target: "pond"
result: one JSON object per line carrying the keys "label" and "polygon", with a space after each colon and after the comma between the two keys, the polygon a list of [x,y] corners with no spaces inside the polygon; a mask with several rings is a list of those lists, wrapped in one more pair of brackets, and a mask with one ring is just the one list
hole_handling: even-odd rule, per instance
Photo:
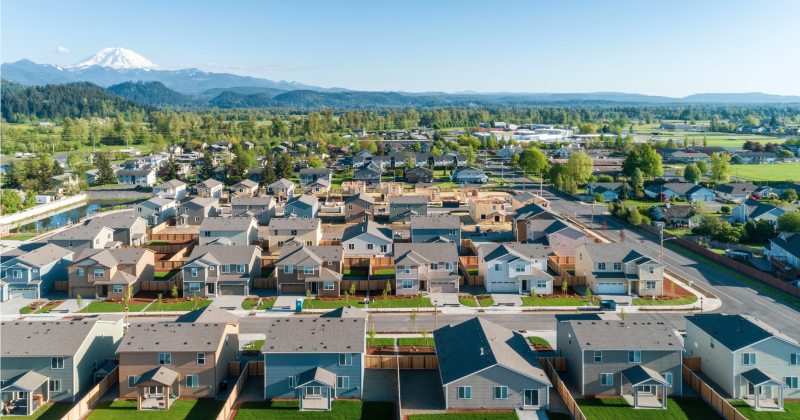
{"label": "pond", "polygon": [[[19,227],[18,232],[24,232],[39,229],[62,226],[71,222],[96,213],[98,209],[127,203],[131,201],[128,200],[90,200],[74,207],[60,210],[55,214],[48,214],[40,216],[38,219],[27,221]],[[17,229],[17,225],[13,224],[13,229]]]}

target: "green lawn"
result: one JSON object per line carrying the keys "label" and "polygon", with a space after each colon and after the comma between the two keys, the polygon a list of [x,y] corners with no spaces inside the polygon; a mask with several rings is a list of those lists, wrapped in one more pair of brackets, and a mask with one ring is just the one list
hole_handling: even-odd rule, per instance
{"label": "green lawn", "polygon": [[394,404],[389,402],[372,402],[333,400],[331,411],[299,411],[299,401],[269,401],[247,402],[242,403],[235,418],[237,420],[287,419],[288,420],[303,419],[326,420],[394,420]]}
{"label": "green lawn", "polygon": [[471,276],[475,276],[479,274],[479,269],[468,269],[468,274]]}
{"label": "green lawn", "polygon": [[258,302],[253,301],[249,300],[244,300],[242,303],[242,308],[245,310],[250,310],[257,307]]}
{"label": "green lawn", "polygon": [[791,162],[779,164],[764,164],[758,165],[752,164],[730,165],[730,175],[757,181],[789,181],[796,180],[797,177],[791,175],[800,173],[800,162]]}
{"label": "green lawn", "polygon": [[375,270],[374,275],[378,276],[379,275],[395,275],[396,273],[396,269],[377,269],[379,270]]}
{"label": "green lawn", "polygon": [[72,407],[72,404],[45,404],[30,416],[17,416],[13,415],[7,417],[22,420],[61,420]]}
{"label": "green lawn", "polygon": [[265,342],[265,340],[257,340],[252,343],[246,346],[243,351],[248,352],[246,351],[255,352],[260,352]]}
{"label": "green lawn", "polygon": [[477,307],[478,303],[477,304],[476,300],[472,297],[465,298],[461,297],[459,299],[460,303],[466,306],[473,307]]}
{"label": "green lawn", "polygon": [[159,281],[165,281],[170,279],[175,276],[178,272],[179,270],[177,271],[158,271],[154,272],[154,280]]}
{"label": "green lawn", "polygon": [[572,276],[575,276],[575,269],[564,269],[564,271],[565,271]]}
{"label": "green lawn", "polygon": [[634,298],[632,302],[633,306],[673,306],[686,305],[691,304],[697,302],[698,298],[694,296],[684,298],[675,300],[655,300],[644,298]]}
{"label": "green lawn", "polygon": [[375,338],[373,339],[367,338],[367,345],[370,346],[382,347],[389,346],[394,346],[395,342],[395,338]]}
{"label": "green lawn", "polygon": [[619,420],[693,420],[718,419],[716,412],[704,401],[700,399],[676,399],[668,398],[667,405],[667,410],[657,410],[635,409],[623,398],[613,398],[579,399],[575,400],[588,420],[606,420],[610,419]]}
{"label": "green lawn", "polygon": [[[664,204],[656,201],[648,201],[630,200],[626,200],[625,203],[626,206],[656,206]],[[691,203],[683,201],[685,202],[678,202],[680,203],[671,202],[671,205],[687,205]]]}
{"label": "green lawn", "polygon": [[[409,420],[517,420],[519,416],[514,412],[503,412],[501,413],[453,413],[431,414],[416,414],[408,416]],[[553,417],[547,417],[551,419]]]}
{"label": "green lawn", "polygon": [[303,303],[303,309],[336,309],[341,307],[353,305],[354,306],[360,303],[360,307],[364,308],[363,307],[363,301],[358,301],[354,299],[349,299],[349,304],[342,299],[338,300],[325,301],[321,300],[313,299],[305,299]]}
{"label": "green lawn", "polygon": [[[556,298],[546,299],[538,298],[535,306],[586,306],[587,302],[584,298],[574,298],[566,297],[564,298]],[[523,302],[523,306],[534,306],[532,298],[528,297],[522,297]]]}
{"label": "green lawn", "polygon": [[492,298],[490,297],[491,298],[487,298],[479,299],[480,306],[483,307],[487,307],[492,306],[494,302]]}
{"label": "green lawn", "polygon": [[[369,306],[371,308],[406,308],[429,307],[434,307],[429,298],[420,298],[405,299],[388,299],[384,300],[370,301]],[[360,306],[364,305],[362,300]]]}
{"label": "green lawn", "polygon": [[784,401],[784,412],[762,411],[757,411],[746,402],[744,401],[734,401],[730,404],[738,410],[741,414],[745,416],[747,420],[783,420],[796,419],[800,418],[800,402],[790,402]]}
{"label": "green lawn", "polygon": [[331,185],[331,189],[334,190],[338,190],[342,189],[341,183],[346,182],[352,181],[352,176],[347,176],[349,177],[339,178],[334,177],[332,180]]}
{"label": "green lawn", "polygon": [[264,278],[269,278],[273,272],[274,270],[274,268],[262,268],[261,271],[261,277]]}
{"label": "green lawn", "polygon": [[[36,314],[47,313],[59,306],[45,306],[35,311],[34,314]],[[20,313],[23,314],[29,314],[34,309],[28,306],[21,309],[20,308]]]}
{"label": "green lawn", "polygon": [[[121,303],[91,302],[88,306],[83,308],[80,312],[100,313],[119,312],[125,312],[125,305]],[[149,304],[145,303],[140,304],[133,304],[129,305],[129,312],[139,312],[143,310]]]}
{"label": "green lawn", "polygon": [[367,272],[364,270],[350,270],[346,269],[342,271],[344,276],[357,277],[367,277]]}
{"label": "green lawn", "polygon": [[88,418],[88,420],[179,420],[187,419],[196,420],[215,420],[224,405],[224,401],[204,400],[178,400],[172,403],[168,411],[158,410],[136,410],[137,401],[133,400],[126,400],[124,401],[112,401],[104,402],[95,408]]}
{"label": "green lawn", "polygon": [[[190,302],[169,303],[161,305],[161,308],[157,308],[156,304],[154,302],[145,312],[154,312],[161,311],[165,312],[180,311],[184,311],[186,312],[194,310],[194,302],[188,301]],[[197,309],[199,309],[208,306],[212,303],[212,300],[206,300],[204,301],[197,302]]]}
{"label": "green lawn", "polygon": [[273,307],[276,301],[277,300],[271,300],[265,301],[261,300],[263,301],[258,305],[257,310],[264,310],[269,309]]}
{"label": "green lawn", "polygon": [[528,339],[531,343],[531,344],[543,346],[550,346],[550,344],[546,339],[536,336],[529,336]]}
{"label": "green lawn", "polygon": [[398,338],[398,346],[424,346],[433,347],[435,346],[433,338],[429,337],[427,339],[419,337],[413,338]]}
{"label": "green lawn", "polygon": [[164,245],[168,245],[172,242],[168,241],[150,241],[145,244],[149,246]]}
{"label": "green lawn", "polygon": [[34,238],[39,235],[35,234],[20,234],[22,235],[10,236],[12,237],[3,238],[3,240],[23,241]]}

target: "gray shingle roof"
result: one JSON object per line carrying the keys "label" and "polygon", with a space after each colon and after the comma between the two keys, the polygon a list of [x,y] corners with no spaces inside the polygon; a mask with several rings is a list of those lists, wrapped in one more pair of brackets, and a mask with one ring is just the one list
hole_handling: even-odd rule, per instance
{"label": "gray shingle roof", "polygon": [[361,353],[365,352],[366,319],[358,318],[315,318],[295,317],[293,318],[272,318],[266,330],[266,340],[261,352],[268,353]]}
{"label": "gray shingle roof", "polygon": [[210,189],[223,184],[219,181],[215,179],[208,179],[200,183],[194,185],[193,187],[198,188],[208,188]]}
{"label": "gray shingle roof", "polygon": [[641,365],[636,365],[622,371],[621,374],[630,382],[631,386],[637,386],[644,383],[651,383],[654,381],[665,385],[669,385],[669,382],[664,379],[659,373],[651,369]]}
{"label": "gray shingle roof", "polygon": [[113,229],[130,229],[140,218],[133,215],[133,211],[123,211],[123,212],[90,218],[85,224],[85,226],[106,226]]}
{"label": "gray shingle roof", "polygon": [[772,385],[772,383],[776,383],[781,385],[784,387],[789,387],[785,383],[770,373],[761,370],[757,368],[754,368],[746,372],[741,375],[743,378],[755,386],[758,386],[766,384]]}
{"label": "gray shingle roof", "polygon": [[682,351],[683,347],[675,332],[671,326],[660,322],[589,321],[575,320],[569,321],[572,326],[577,342],[583,350],[611,350],[615,349],[626,350],[669,350]]}
{"label": "gray shingle roof", "polygon": [[166,189],[171,188],[175,188],[186,185],[185,183],[179,180],[175,179],[153,186],[155,187],[153,188]]}
{"label": "gray shingle roof", "polygon": [[328,168],[304,168],[299,171],[299,175],[309,174],[328,175],[332,173],[332,170]]}
{"label": "gray shingle roof", "polygon": [[118,176],[147,176],[154,172],[150,170],[132,170],[122,169],[116,172],[117,177]]}
{"label": "gray shingle roof", "polygon": [[699,185],[696,185],[692,183],[666,183],[662,185],[653,184],[644,189],[657,194],[668,189],[671,190],[680,195],[693,194],[700,190],[705,188]]}
{"label": "gray shingle roof", "polygon": [[182,205],[187,206],[199,208],[204,208],[211,205],[215,204],[219,204],[219,200],[217,198],[205,197],[198,197],[192,199]]}
{"label": "gray shingle roof", "polygon": [[712,337],[718,342],[730,350],[735,351],[751,345],[770,337],[779,337],[794,344],[798,344],[797,341],[781,333],[763,322],[750,317],[739,315],[711,314],[697,315],[685,316],[686,321],[691,323]]}
{"label": "gray shingle roof", "polygon": [[285,247],[281,248],[281,253],[276,265],[311,266],[319,266],[328,261],[338,262],[342,261],[344,248],[339,244],[334,246],[314,246],[292,247]]}
{"label": "gray shingle roof", "polygon": [[391,243],[393,240],[393,235],[392,230],[372,221],[367,221],[351,226],[345,229],[341,241],[344,242],[367,233],[379,238],[385,239]]}
{"label": "gray shingle roof", "polygon": [[433,331],[436,352],[439,362],[439,370],[443,384],[448,384],[495,365],[501,365],[548,385],[551,383],[536,359],[536,354],[530,347],[522,335],[482,318],[477,317],[454,326],[450,325]]}
{"label": "gray shingle roof", "polygon": [[741,183],[729,183],[721,185],[716,188],[716,191],[727,194],[750,194],[757,190],[760,187],[748,182],[743,182]]}
{"label": "gray shingle roof", "polygon": [[284,188],[292,188],[294,184],[294,183],[284,178],[282,178],[272,183],[267,185],[267,188],[279,188],[277,189]]}
{"label": "gray shingle roof", "polygon": [[270,230],[283,230],[290,229],[299,230],[318,229],[321,224],[320,218],[274,218],[270,220],[269,227]]}
{"label": "gray shingle roof", "polygon": [[535,259],[542,260],[547,260],[547,252],[542,245],[536,244],[528,244],[508,243],[504,244],[488,243],[484,243],[478,247],[484,251],[484,261],[491,261],[509,254],[523,259],[531,261]]}
{"label": "gray shingle roof", "polygon": [[223,338],[227,323],[223,322],[209,323],[168,323],[138,322],[134,321],[117,349],[117,353],[170,352],[209,352],[216,351],[220,342]]}
{"label": "gray shingle roof", "polygon": [[242,319],[238,316],[222,308],[214,306],[207,306],[207,307],[192,311],[182,315],[176,319],[176,323],[198,323],[221,322],[237,324]]}
{"label": "gray shingle roof", "polygon": [[796,257],[800,257],[800,233],[782,232],[779,237],[770,239],[770,241]]}
{"label": "gray shingle roof", "polygon": [[179,379],[179,374],[175,371],[164,366],[160,366],[145,373],[136,381],[135,386],[141,386],[145,385],[150,386],[159,384],[165,386],[170,386],[174,385],[176,380]]}
{"label": "gray shingle roof", "polygon": [[363,193],[359,193],[359,194],[354,195],[347,198],[344,202],[347,204],[357,200],[361,200],[367,203],[374,204],[374,198],[368,195]]}
{"label": "gray shingle roof", "polygon": [[247,231],[255,222],[253,218],[241,217],[208,217],[203,219],[199,228],[200,231]]}
{"label": "gray shingle roof", "polygon": [[208,255],[212,257],[221,264],[248,264],[252,261],[254,253],[260,255],[259,247],[254,245],[212,246],[207,245],[203,246],[195,246],[189,258],[189,263]]}
{"label": "gray shingle roof", "polygon": [[43,267],[49,264],[57,261],[69,255],[74,254],[74,252],[52,244],[48,244],[44,246],[32,251],[23,254],[15,258],[14,261],[23,262],[34,267]]}
{"label": "gray shingle roof", "polygon": [[433,262],[451,262],[456,263],[458,260],[458,253],[456,245],[452,243],[443,244],[441,243],[399,243],[394,245],[394,252],[395,266],[427,264]]}
{"label": "gray shingle roof", "polygon": [[294,197],[285,204],[284,209],[288,206],[296,205],[300,203],[304,204],[310,207],[312,207],[319,202],[318,198],[312,195],[306,194],[302,194]]}
{"label": "gray shingle roof", "polygon": [[334,373],[320,367],[315,367],[313,368],[301,373],[298,377],[296,389],[312,382],[316,382],[333,387],[335,386],[336,376]]}
{"label": "gray shingle roof", "polygon": [[542,213],[546,213],[553,214],[553,213],[535,203],[531,203],[516,210],[514,216],[514,220],[524,220],[538,215]]}
{"label": "gray shingle roof", "polygon": [[48,377],[34,371],[28,371],[3,382],[3,389],[10,387],[17,387],[32,392],[36,391],[39,387],[49,380]]}
{"label": "gray shingle roof", "polygon": [[428,197],[424,196],[389,196],[388,201],[389,205],[400,204],[426,204],[429,202]]}
{"label": "gray shingle roof", "polygon": [[593,262],[628,262],[645,256],[645,254],[640,253],[634,249],[634,246],[620,243],[604,243],[600,244],[585,244],[584,247],[591,258]]}
{"label": "gray shingle roof", "polygon": [[171,199],[164,198],[158,197],[154,197],[150,199],[145,201],[144,203],[152,203],[157,206],[163,206],[173,204],[175,204],[175,201]]}
{"label": "gray shingle roof", "polygon": [[69,239],[81,240],[94,239],[105,229],[107,229],[109,233],[113,233],[113,229],[102,226],[81,226],[79,225],[56,234],[50,237],[49,240],[71,240]]}
{"label": "gray shingle roof", "polygon": [[427,215],[410,216],[410,230],[421,229],[454,229],[461,230],[461,224],[460,219],[458,216],[449,214],[431,214]]}
{"label": "gray shingle roof", "polygon": [[265,206],[268,208],[274,201],[273,197],[267,196],[259,196],[255,197],[236,197],[232,198],[231,203],[232,206]]}
{"label": "gray shingle roof", "polygon": [[100,320],[96,318],[75,319],[52,321],[19,320],[0,323],[1,332],[0,337],[0,345],[2,357],[17,356],[74,356],[95,326]]}
{"label": "gray shingle roof", "polygon": [[258,182],[256,182],[250,179],[246,179],[232,186],[232,188],[238,187],[240,186],[246,188],[254,188],[258,186]]}
{"label": "gray shingle roof", "polygon": [[352,306],[346,307],[341,307],[320,316],[320,318],[348,318],[367,319],[369,315],[365,312]]}

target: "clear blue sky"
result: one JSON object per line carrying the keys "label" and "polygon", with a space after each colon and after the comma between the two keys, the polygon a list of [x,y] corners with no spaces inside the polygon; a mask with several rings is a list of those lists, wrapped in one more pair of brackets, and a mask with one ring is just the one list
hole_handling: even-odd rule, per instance
{"label": "clear blue sky", "polygon": [[797,29],[800,1],[598,1],[594,0],[460,1],[218,1],[71,1],[5,0],[0,15],[0,62],[10,62],[25,58],[41,63],[71,65],[109,46],[131,49],[165,69],[191,68],[291,81],[325,87],[343,87],[360,90],[446,91],[581,92],[613,91],[671,96],[713,92],[759,92],[800,96],[800,33]]}

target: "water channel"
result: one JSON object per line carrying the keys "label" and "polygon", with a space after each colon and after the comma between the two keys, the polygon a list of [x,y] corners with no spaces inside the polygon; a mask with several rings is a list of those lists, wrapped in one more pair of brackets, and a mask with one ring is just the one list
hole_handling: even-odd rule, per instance
{"label": "water channel", "polygon": [[18,233],[39,229],[63,226],[85,217],[96,213],[100,208],[113,206],[130,202],[130,200],[89,200],[68,208],[59,209],[52,213],[46,213],[31,219],[20,222],[15,222],[11,224],[12,230],[16,230],[19,225]]}

